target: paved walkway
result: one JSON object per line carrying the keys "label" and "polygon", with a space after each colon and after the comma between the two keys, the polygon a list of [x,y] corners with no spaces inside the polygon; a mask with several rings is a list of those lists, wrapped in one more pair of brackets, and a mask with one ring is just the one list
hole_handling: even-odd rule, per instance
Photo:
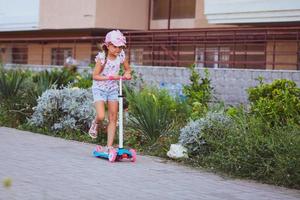
{"label": "paved walkway", "polygon": [[[168,162],[158,158],[145,156],[137,156],[137,163],[125,162],[110,163],[106,160],[94,158],[91,154],[94,145],[71,141],[4,127],[0,127],[0,200],[10,199],[21,200],[47,200],[66,199],[75,200],[128,199],[151,200],[155,199],[162,200],[190,199],[217,200],[245,200],[249,199],[254,200],[300,200],[300,191],[262,184],[249,181],[226,179],[207,172],[203,172],[178,165],[172,162]],[[12,184],[10,188],[5,188],[2,181],[8,178],[12,179]]]}

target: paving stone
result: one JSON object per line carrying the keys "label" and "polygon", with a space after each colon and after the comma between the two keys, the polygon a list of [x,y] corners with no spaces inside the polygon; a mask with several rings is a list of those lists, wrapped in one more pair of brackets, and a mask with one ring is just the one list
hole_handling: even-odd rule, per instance
{"label": "paving stone", "polygon": [[137,199],[148,200],[158,199],[169,200],[183,199],[188,200],[249,200],[300,200],[300,193],[298,190],[286,189],[286,188],[262,184],[252,181],[224,178],[211,173],[179,165],[173,162],[154,157],[138,155],[136,163],[128,162],[122,162],[110,163],[106,160],[93,157],[91,153],[95,145],[72,141],[62,139],[10,128],[0,127],[0,179],[1,183],[6,178],[12,179],[12,186],[9,188],[4,188],[2,183],[0,187],[0,199],[27,200],[61,200],[70,199],[75,200],[128,199],[133,200]]}

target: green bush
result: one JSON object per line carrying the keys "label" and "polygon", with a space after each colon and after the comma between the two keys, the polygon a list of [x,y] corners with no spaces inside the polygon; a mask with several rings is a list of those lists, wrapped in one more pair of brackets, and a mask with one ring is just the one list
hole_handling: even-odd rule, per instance
{"label": "green bush", "polygon": [[73,84],[72,85],[73,87],[84,88],[88,89],[89,88],[92,86],[92,76],[88,73],[84,73],[83,75],[79,75],[75,76],[75,79]]}
{"label": "green bush", "polygon": [[266,126],[265,122],[255,116],[246,113],[241,110],[235,116],[235,125],[222,137],[216,137],[212,134],[204,134],[206,141],[210,146],[210,153],[205,155],[202,154],[198,155],[197,160],[204,166],[222,171],[235,176],[244,177],[258,180],[269,183],[291,187],[300,188],[300,129],[298,125],[276,126],[270,127]]}
{"label": "green bush", "polygon": [[62,68],[64,69],[56,69],[49,71],[44,71],[36,73],[33,73],[32,77],[32,81],[35,83],[36,83],[37,88],[36,89],[37,96],[39,96],[45,91],[48,89],[53,88],[54,84],[56,86],[54,87],[60,88],[66,86],[74,81],[77,74],[71,71],[66,68]]}
{"label": "green bush", "polygon": [[129,125],[134,129],[141,132],[148,140],[152,145],[160,136],[168,134],[177,124],[182,119],[179,117],[183,115],[176,115],[180,109],[180,103],[176,102],[166,91],[154,89],[145,88],[141,91],[129,90],[126,89],[126,98],[129,103]]}
{"label": "green bush", "polygon": [[191,106],[192,110],[191,117],[192,119],[196,119],[205,116],[205,114],[208,110],[208,104],[212,97],[212,91],[213,89],[211,85],[211,81],[209,78],[209,73],[207,69],[203,72],[205,72],[205,76],[203,77],[200,76],[195,69],[195,65],[192,65],[190,68],[191,73],[190,78],[191,84],[189,85],[184,86],[183,91],[183,92],[187,98],[187,103]]}
{"label": "green bush", "polygon": [[32,108],[36,105],[36,101],[39,96],[46,90],[52,87],[61,87],[70,83],[74,81],[74,77],[75,73],[70,71],[66,69],[58,70],[53,70],[50,72],[46,71],[35,73],[35,72],[19,70],[4,70],[2,66],[0,69],[0,101],[1,99],[0,108],[1,116],[0,123],[3,125],[15,127],[27,121],[26,120],[33,112]]}
{"label": "green bush", "polygon": [[124,133],[125,131],[124,138],[124,142],[125,146],[127,146],[135,149],[140,152],[143,151],[143,148],[147,142],[147,138],[145,138],[143,134],[139,131],[126,125],[125,124],[125,128]]}
{"label": "green bush", "polygon": [[27,75],[24,71],[18,70],[11,70],[7,71],[2,68],[0,70],[0,114],[1,112],[0,124],[2,125],[15,127],[26,120],[28,110],[30,109],[26,101],[26,92],[24,92],[24,81]]}
{"label": "green bush", "polygon": [[262,119],[266,123],[272,126],[278,124],[282,125],[286,125],[289,123],[295,123],[300,125],[300,88],[296,86],[296,83],[290,80],[280,79],[282,80],[276,80],[270,84],[266,84],[261,81],[259,85],[255,87],[248,89],[249,99],[251,106],[251,112],[256,116]]}
{"label": "green bush", "polygon": [[19,70],[16,70],[6,71],[2,69],[1,71],[0,69],[0,94],[1,100],[5,101],[10,99],[14,99],[19,92],[22,84],[25,78],[25,73]]}
{"label": "green bush", "polygon": [[214,140],[222,140],[227,135],[229,131],[232,127],[233,122],[232,122],[231,118],[226,115],[221,111],[217,112],[208,112],[206,116],[195,121],[192,120],[183,128],[180,131],[179,143],[180,143],[187,148],[188,152],[191,156],[195,156],[200,154],[205,155],[211,151],[214,151],[216,147]]}
{"label": "green bush", "polygon": [[60,90],[56,89],[52,89],[46,90],[38,100],[38,103],[33,114],[29,120],[29,124],[38,127],[45,127],[55,133],[62,132],[71,132],[81,130],[79,131],[85,132],[88,130],[90,123],[94,118],[95,114],[94,108],[92,104],[92,95],[90,91],[85,89],[71,88],[64,88]]}

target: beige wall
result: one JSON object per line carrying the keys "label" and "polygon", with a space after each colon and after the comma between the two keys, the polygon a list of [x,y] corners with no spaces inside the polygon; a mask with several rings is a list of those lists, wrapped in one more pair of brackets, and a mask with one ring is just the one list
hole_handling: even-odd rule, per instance
{"label": "beige wall", "polygon": [[[90,63],[91,59],[91,53],[92,55],[91,48],[91,44],[89,43],[82,43],[80,44],[76,44],[76,47],[73,47],[73,51],[74,57],[78,62],[85,61],[88,63]],[[75,52],[74,50],[75,48]]]}
{"label": "beige wall", "polygon": [[[65,0],[41,0],[40,7],[40,23],[39,25],[41,29],[64,29],[87,28],[119,29],[140,30],[148,30],[148,24],[149,0],[71,0],[73,1]],[[204,13],[204,0],[196,0],[196,8],[195,18],[191,19],[175,19],[171,20],[170,25],[172,29],[189,28],[227,27],[233,27],[229,25],[219,25],[209,24]],[[166,29],[168,25],[168,20],[150,20],[150,29]]]}
{"label": "beige wall", "polygon": [[[41,29],[65,29],[94,28],[113,29],[146,30],[148,29],[148,24],[149,0],[71,0],[73,1],[65,0],[40,0],[40,23],[39,25]],[[170,25],[172,29],[189,28],[227,27],[233,27],[233,25],[222,25],[208,24],[207,18],[204,14],[204,0],[196,0],[195,14],[195,18],[189,19],[175,19],[171,20]],[[168,29],[168,20],[150,20],[150,29]]]}
{"label": "beige wall", "polygon": [[[274,45],[274,42],[269,42],[267,45],[267,51],[268,53],[267,58],[267,62],[273,62],[273,51],[275,47],[275,53],[278,54],[282,54],[286,53],[290,55],[276,55],[275,58],[275,63],[279,63],[274,65],[274,69],[291,70],[297,70],[297,48],[297,43],[292,42],[276,42]],[[273,65],[267,64],[267,69],[273,69]],[[279,64],[281,63],[289,63],[289,65]]]}
{"label": "beige wall", "polygon": [[147,29],[148,15],[148,7],[149,3],[148,0],[74,0],[41,0],[40,7],[40,29],[56,29],[89,28],[103,28],[107,29],[115,28],[122,29],[143,30]]}
{"label": "beige wall", "polygon": [[103,28],[109,28],[128,29],[145,30],[148,26],[148,9],[149,1],[147,0],[98,0],[96,10],[96,27]]}
{"label": "beige wall", "polygon": [[28,47],[28,63],[31,64],[37,64],[37,65],[42,63],[42,45],[38,44],[29,44]]}
{"label": "beige wall", "polygon": [[82,28],[95,28],[96,6],[96,0],[40,0],[40,24],[39,22],[40,29],[61,29]]}

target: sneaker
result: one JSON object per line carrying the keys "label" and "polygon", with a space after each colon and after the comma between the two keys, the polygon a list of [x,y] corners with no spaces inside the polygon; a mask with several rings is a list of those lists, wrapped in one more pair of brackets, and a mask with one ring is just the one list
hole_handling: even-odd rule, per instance
{"label": "sneaker", "polygon": [[100,152],[106,152],[107,151],[107,147],[105,146],[97,145],[95,149],[95,151]]}
{"label": "sneaker", "polygon": [[97,145],[95,149],[95,151],[99,152],[110,153],[111,150],[114,150],[114,147],[109,147],[105,146]]}
{"label": "sneaker", "polygon": [[113,149],[115,152],[115,148],[113,146],[107,147],[106,145],[107,151],[109,154]]}
{"label": "sneaker", "polygon": [[95,120],[93,120],[90,128],[88,133],[90,136],[90,137],[94,139],[97,138],[98,132],[99,124],[97,124]]}

